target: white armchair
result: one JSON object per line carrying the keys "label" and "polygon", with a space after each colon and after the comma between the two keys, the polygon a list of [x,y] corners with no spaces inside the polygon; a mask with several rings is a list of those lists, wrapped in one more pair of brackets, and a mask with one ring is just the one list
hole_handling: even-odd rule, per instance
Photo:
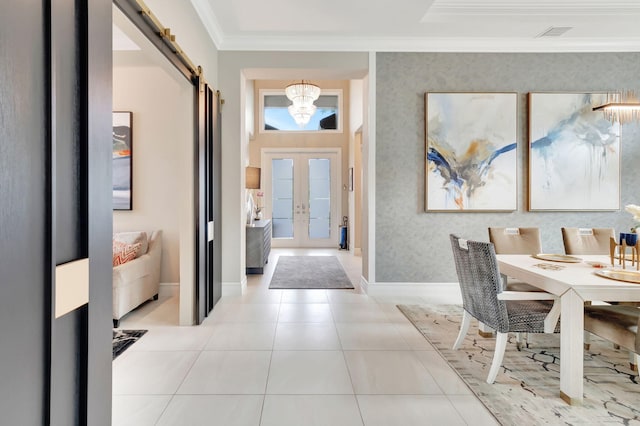
{"label": "white armchair", "polygon": [[118,327],[120,318],[149,299],[158,300],[162,246],[162,230],[152,232],[148,241],[148,252],[137,258],[113,268],[113,301],[112,310],[114,327]]}

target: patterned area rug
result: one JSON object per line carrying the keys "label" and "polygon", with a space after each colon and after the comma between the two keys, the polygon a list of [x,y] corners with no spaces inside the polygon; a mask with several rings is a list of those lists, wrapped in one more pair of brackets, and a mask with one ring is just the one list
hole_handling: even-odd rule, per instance
{"label": "patterned area rug", "polygon": [[112,360],[114,360],[148,331],[149,330],[113,330],[112,349],[113,353],[112,356]]}
{"label": "patterned area rug", "polygon": [[270,283],[269,288],[274,289],[353,289],[354,287],[344,271],[343,267],[335,256],[280,256]]}
{"label": "patterned area rug", "polygon": [[606,425],[611,424],[640,425],[640,385],[638,377],[629,367],[627,351],[614,350],[612,344],[593,336],[590,350],[584,353],[584,401],[582,406],[569,406],[559,398],[559,335],[530,335],[530,346],[517,350],[514,336],[510,336],[502,366],[494,385],[486,384],[486,378],[492,361],[495,339],[480,337],[477,332],[477,321],[473,321],[465,340],[458,352],[451,349],[457,336],[462,316],[462,307],[451,305],[398,305],[399,309],[432,344],[456,371],[483,403],[503,425],[561,424],[566,425]]}

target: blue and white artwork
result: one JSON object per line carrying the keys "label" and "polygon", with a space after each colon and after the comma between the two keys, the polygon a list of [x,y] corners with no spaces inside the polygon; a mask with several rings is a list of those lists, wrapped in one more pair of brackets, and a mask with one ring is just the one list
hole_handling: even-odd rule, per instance
{"label": "blue and white artwork", "polygon": [[426,93],[426,211],[512,211],[517,209],[517,97],[515,93]]}
{"label": "blue and white artwork", "polygon": [[593,111],[592,108],[606,102],[606,94],[582,93],[563,94],[557,93],[530,93],[529,98],[529,170],[529,210],[618,210],[620,206],[620,152],[619,123],[613,123],[606,119],[600,111]]}

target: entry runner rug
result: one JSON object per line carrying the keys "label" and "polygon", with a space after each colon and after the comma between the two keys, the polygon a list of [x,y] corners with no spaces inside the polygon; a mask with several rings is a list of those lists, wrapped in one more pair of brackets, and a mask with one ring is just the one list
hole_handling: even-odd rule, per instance
{"label": "entry runner rug", "polygon": [[343,267],[335,256],[280,256],[270,283],[269,288],[274,289],[353,289],[354,287],[344,271]]}
{"label": "entry runner rug", "polygon": [[113,330],[112,348],[113,352],[112,356],[112,360],[114,360],[148,331],[149,330]]}
{"label": "entry runner rug", "polygon": [[517,350],[514,336],[510,336],[501,369],[493,385],[486,384],[486,380],[494,352],[495,338],[483,338],[477,334],[477,321],[473,320],[469,331],[460,349],[456,351],[451,349],[457,336],[462,316],[462,306],[448,305],[398,305],[399,309],[441,354],[502,425],[533,425],[542,424],[565,425],[607,425],[611,424],[640,425],[640,384],[637,376],[629,367],[627,351],[614,349],[611,343],[592,335],[591,349],[584,352],[584,401],[582,406],[569,406],[559,398],[559,334],[553,335],[530,334],[530,348],[523,347],[521,352]]}

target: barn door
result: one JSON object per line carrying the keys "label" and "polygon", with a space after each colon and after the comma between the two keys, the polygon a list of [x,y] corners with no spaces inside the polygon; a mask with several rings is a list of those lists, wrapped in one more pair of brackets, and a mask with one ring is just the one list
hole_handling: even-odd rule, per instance
{"label": "barn door", "polygon": [[197,175],[195,185],[197,197],[196,204],[197,220],[196,243],[196,268],[197,290],[196,294],[197,322],[201,323],[221,297],[221,189],[220,185],[221,177],[221,160],[220,101],[218,92],[214,92],[209,85],[198,81],[196,85],[198,92],[197,100],[198,122],[197,136],[198,140],[198,148],[196,152]]}
{"label": "barn door", "polygon": [[206,310],[207,314],[212,310],[221,297],[222,288],[221,269],[222,246],[221,241],[221,153],[221,134],[220,93],[207,85],[206,92],[208,113],[207,118],[207,131],[208,151],[206,157],[206,167],[207,173],[206,184],[208,233],[207,254],[208,263],[207,268],[207,303]]}
{"label": "barn door", "polygon": [[0,361],[0,410],[3,424],[37,425],[109,424],[111,415],[111,206],[110,202],[111,100],[111,2],[102,0],[7,1],[0,9],[0,339]]}

